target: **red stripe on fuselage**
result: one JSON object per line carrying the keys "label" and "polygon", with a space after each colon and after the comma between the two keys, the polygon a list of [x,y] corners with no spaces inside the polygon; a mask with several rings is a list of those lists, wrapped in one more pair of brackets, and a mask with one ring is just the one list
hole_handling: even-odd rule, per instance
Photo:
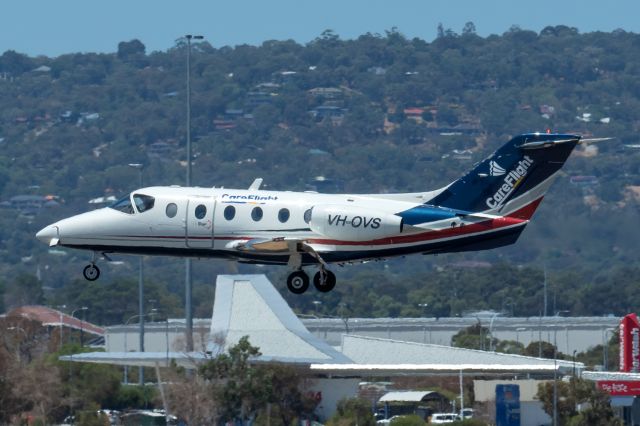
{"label": "red stripe on fuselage", "polygon": [[397,236],[367,241],[349,241],[326,239],[311,239],[307,241],[312,244],[335,245],[346,245],[361,246],[401,244],[412,243],[463,236],[479,232],[496,230],[515,225],[526,224],[531,217],[542,200],[543,196],[527,205],[504,217],[500,218],[492,219],[474,224],[434,231],[428,231],[410,235],[402,236]]}

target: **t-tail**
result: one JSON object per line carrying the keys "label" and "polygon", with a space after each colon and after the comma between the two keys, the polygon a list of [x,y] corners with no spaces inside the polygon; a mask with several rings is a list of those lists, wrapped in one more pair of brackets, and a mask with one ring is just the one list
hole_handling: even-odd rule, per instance
{"label": "t-tail", "polygon": [[509,215],[515,218],[529,220],[556,176],[581,138],[577,135],[565,134],[532,133],[516,136],[464,176],[451,184],[441,193],[425,204],[448,208],[459,211],[505,216]]}

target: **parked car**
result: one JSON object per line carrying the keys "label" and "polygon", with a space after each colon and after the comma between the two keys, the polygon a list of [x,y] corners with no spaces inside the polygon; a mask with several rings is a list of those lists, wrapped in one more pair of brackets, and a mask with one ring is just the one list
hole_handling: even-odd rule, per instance
{"label": "parked car", "polygon": [[391,425],[395,422],[393,421],[405,416],[399,415],[395,415],[388,419],[384,419],[376,421],[376,425],[379,426],[384,426]]}
{"label": "parked car", "polygon": [[431,417],[430,423],[435,424],[439,424],[452,423],[460,419],[458,415],[454,413],[433,413]]}
{"label": "parked car", "polygon": [[472,418],[474,414],[474,410],[471,408],[464,408],[460,413],[460,418],[464,420],[465,419],[467,419]]}

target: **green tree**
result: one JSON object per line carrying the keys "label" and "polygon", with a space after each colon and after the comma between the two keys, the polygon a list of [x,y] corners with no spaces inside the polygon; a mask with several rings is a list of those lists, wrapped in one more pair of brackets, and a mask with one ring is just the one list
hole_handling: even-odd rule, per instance
{"label": "green tree", "polygon": [[301,384],[301,376],[300,372],[289,366],[275,364],[261,368],[266,369],[267,376],[266,380],[271,383],[270,393],[266,399],[272,408],[271,415],[281,422],[285,426],[294,424],[293,420],[303,418],[311,415],[314,411],[318,403],[313,395],[304,393]]}
{"label": "green tree", "polygon": [[145,54],[146,48],[144,44],[138,39],[134,39],[127,42],[123,41],[118,44],[117,57],[122,60],[126,60],[132,57],[136,57]]}
{"label": "green tree", "polygon": [[548,342],[544,341],[532,341],[524,350],[524,355],[536,357],[540,357],[549,359],[553,359],[555,357],[559,359],[563,359],[563,355],[557,351],[554,345]]}
{"label": "green tree", "polygon": [[[609,396],[601,390],[597,389],[594,382],[580,379],[572,378],[570,382],[557,381],[557,411],[560,424],[575,425],[623,425],[622,420],[615,417],[610,404]],[[553,417],[554,401],[553,382],[549,381],[538,385],[537,398],[543,403],[543,408],[548,415]],[[579,413],[576,405],[587,403],[589,408]]]}
{"label": "green tree", "polygon": [[393,419],[390,423],[390,425],[395,426],[423,426],[427,423],[420,417],[416,415],[404,415]]}
{"label": "green tree", "polygon": [[462,34],[463,36],[467,36],[476,35],[476,27],[474,23],[470,21],[470,22],[465,23],[464,28],[463,26]]}
{"label": "green tree", "polygon": [[362,399],[354,398],[347,398],[338,402],[335,414],[331,417],[327,423],[327,426],[349,426],[353,425],[368,426],[374,426],[376,422],[371,410],[371,406],[370,402]]}
{"label": "green tree", "polygon": [[517,354],[521,355],[524,354],[525,349],[524,345],[520,342],[515,341],[511,340],[499,340],[496,344],[496,351],[499,352],[513,354]]}
{"label": "green tree", "polygon": [[21,274],[11,282],[6,292],[6,302],[9,307],[16,307],[28,305],[38,305],[44,303],[44,294],[41,283],[36,276],[28,274]]}
{"label": "green tree", "polygon": [[492,343],[494,344],[498,341],[490,337],[488,328],[482,326],[480,322],[477,323],[462,330],[452,337],[452,346],[473,349],[478,349],[489,350]]}
{"label": "green tree", "polygon": [[230,420],[247,420],[255,416],[257,412],[266,402],[269,385],[264,370],[255,368],[250,364],[250,359],[261,354],[258,348],[251,345],[246,335],[236,345],[229,348],[228,354],[224,353],[202,365],[199,369],[199,373],[208,380],[213,381],[215,385],[214,396],[223,408],[221,414],[223,419]]}
{"label": "green tree", "polygon": [[261,355],[259,349],[250,344],[246,335],[235,345],[229,348],[228,354],[224,353],[209,361],[199,368],[199,374],[212,383],[212,398],[221,407],[220,415],[223,420],[243,420],[254,419],[261,413],[265,413],[268,403],[277,408],[272,413],[285,425],[291,424],[294,419],[303,416],[310,415],[317,405],[314,399],[303,394],[300,386],[302,378],[298,372],[288,367],[276,365],[272,366],[254,365],[250,360]]}
{"label": "green tree", "polygon": [[0,57],[0,72],[8,72],[15,75],[18,75],[23,73],[29,71],[34,68],[34,61],[26,55],[18,53],[13,50],[7,50]]}

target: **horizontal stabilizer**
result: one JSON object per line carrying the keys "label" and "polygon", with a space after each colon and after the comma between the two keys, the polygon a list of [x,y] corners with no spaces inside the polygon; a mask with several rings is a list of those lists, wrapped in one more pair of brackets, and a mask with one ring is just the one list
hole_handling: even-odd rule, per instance
{"label": "horizontal stabilizer", "polygon": [[580,144],[586,144],[597,143],[614,139],[614,137],[605,137],[603,138],[597,138],[581,139],[579,143]]}
{"label": "horizontal stabilizer", "polygon": [[534,149],[549,148],[561,144],[565,143],[574,142],[574,143],[579,142],[579,138],[572,138],[568,139],[555,139],[526,142],[517,147],[525,150]]}

